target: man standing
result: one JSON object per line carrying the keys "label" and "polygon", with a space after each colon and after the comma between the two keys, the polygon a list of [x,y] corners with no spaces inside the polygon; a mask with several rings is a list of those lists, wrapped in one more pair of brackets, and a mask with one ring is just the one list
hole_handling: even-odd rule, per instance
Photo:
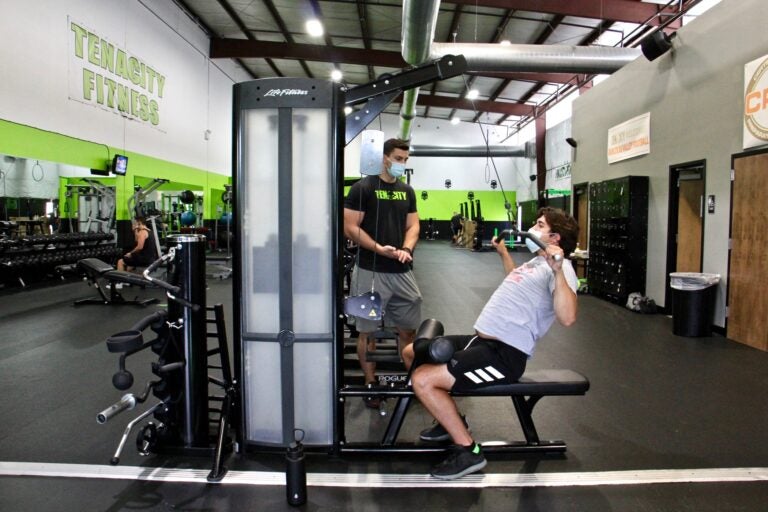
{"label": "man standing", "polygon": [[[399,139],[389,139],[384,144],[381,174],[374,176],[367,176],[352,186],[344,203],[344,232],[346,237],[358,245],[359,257],[357,265],[354,270],[351,289],[352,294],[364,293],[373,289],[381,294],[382,302],[381,308],[387,325],[394,326],[398,333],[399,351],[411,343],[421,318],[421,294],[411,269],[413,254],[419,235],[419,220],[416,208],[416,197],[412,188],[398,179],[404,174],[410,148],[407,142]],[[375,382],[375,362],[367,362],[366,353],[375,350],[375,340],[371,335],[380,326],[375,322],[355,317],[355,325],[359,333],[357,352],[367,385]],[[375,397],[366,397],[365,404],[372,408],[379,408],[380,400]]]}

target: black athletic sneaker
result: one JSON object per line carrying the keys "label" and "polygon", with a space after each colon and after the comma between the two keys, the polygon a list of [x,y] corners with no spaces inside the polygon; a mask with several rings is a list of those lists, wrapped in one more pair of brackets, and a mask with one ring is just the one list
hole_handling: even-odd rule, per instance
{"label": "black athletic sneaker", "polygon": [[[432,427],[421,431],[419,438],[423,441],[430,442],[442,442],[451,440],[451,436],[442,425],[435,420]],[[465,426],[469,431],[469,427],[465,415],[460,415]]]}
{"label": "black athletic sneaker", "polygon": [[448,457],[442,462],[433,468],[431,475],[436,478],[446,480],[453,480],[480,470],[486,466],[487,462],[483,455],[479,445],[475,444],[476,454],[470,447],[457,446],[453,447]]}
{"label": "black athletic sneaker", "polygon": [[372,409],[380,409],[381,405],[381,398],[377,396],[365,396],[363,398],[365,406]]}

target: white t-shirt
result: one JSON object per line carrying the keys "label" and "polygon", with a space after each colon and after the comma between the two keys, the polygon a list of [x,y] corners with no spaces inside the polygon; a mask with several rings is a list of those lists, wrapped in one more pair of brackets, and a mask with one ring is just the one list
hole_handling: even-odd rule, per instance
{"label": "white t-shirt", "polygon": [[[553,294],[555,287],[555,274],[543,256],[537,256],[510,272],[496,290],[480,314],[474,325],[475,330],[485,335],[493,337],[531,356],[535,348],[536,341],[548,331],[555,318],[553,303]],[[575,294],[578,287],[578,279],[569,259],[564,259],[562,267],[566,281]]]}

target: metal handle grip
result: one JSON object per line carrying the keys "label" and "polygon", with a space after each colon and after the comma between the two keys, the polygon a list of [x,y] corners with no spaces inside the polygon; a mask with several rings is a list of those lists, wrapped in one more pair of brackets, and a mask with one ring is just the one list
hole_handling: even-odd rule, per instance
{"label": "metal handle grip", "polygon": [[137,402],[135,396],[129,393],[125,395],[117,402],[101,412],[97,416],[97,424],[104,424],[113,417],[126,410],[129,410],[134,408]]}
{"label": "metal handle grip", "polygon": [[[502,238],[506,238],[504,235],[508,234],[512,236],[518,236],[522,238],[527,238],[534,242],[537,246],[546,251],[547,245],[537,236],[527,231],[519,231],[515,229],[506,229],[501,232],[499,236]],[[558,254],[554,256],[555,261],[559,261],[562,260],[562,256]]]}

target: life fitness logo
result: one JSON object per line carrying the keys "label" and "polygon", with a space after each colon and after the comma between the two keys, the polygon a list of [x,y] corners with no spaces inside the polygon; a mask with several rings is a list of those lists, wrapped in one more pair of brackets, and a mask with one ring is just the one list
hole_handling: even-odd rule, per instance
{"label": "life fitness logo", "polygon": [[271,89],[265,93],[263,97],[271,97],[294,96],[299,96],[308,95],[308,91],[300,89]]}
{"label": "life fitness logo", "polygon": [[745,93],[745,126],[752,136],[763,141],[768,141],[768,58],[765,58],[757,67],[748,82]]}

